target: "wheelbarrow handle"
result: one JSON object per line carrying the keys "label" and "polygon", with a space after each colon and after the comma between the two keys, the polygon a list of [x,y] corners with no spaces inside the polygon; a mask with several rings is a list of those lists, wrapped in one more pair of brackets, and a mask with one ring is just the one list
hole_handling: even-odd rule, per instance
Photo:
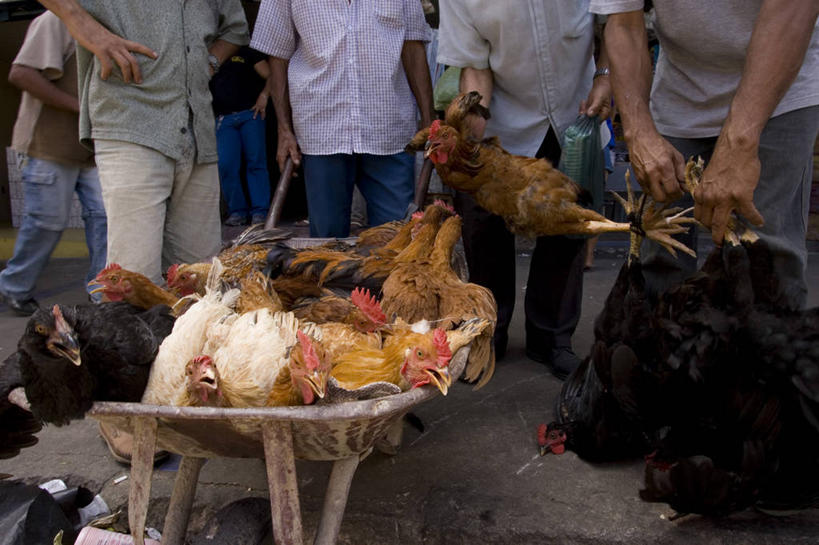
{"label": "wheelbarrow handle", "polygon": [[415,198],[414,203],[417,209],[422,209],[424,205],[430,182],[433,166],[432,161],[428,158],[426,158],[423,163],[422,167],[415,190]]}
{"label": "wheelbarrow handle", "polygon": [[292,158],[288,157],[285,163],[284,169],[278,181],[274,196],[265,222],[264,229],[270,229],[276,227],[279,221],[284,203],[289,187],[293,172],[294,166]]}

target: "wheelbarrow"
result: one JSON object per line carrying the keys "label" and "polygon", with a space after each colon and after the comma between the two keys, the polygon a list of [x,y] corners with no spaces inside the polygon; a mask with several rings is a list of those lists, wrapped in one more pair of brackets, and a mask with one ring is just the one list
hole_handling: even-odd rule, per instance
{"label": "wheelbarrow", "polygon": [[[371,452],[375,443],[393,427],[401,425],[403,416],[413,407],[438,395],[439,391],[433,387],[424,387],[375,399],[317,406],[238,409],[158,406],[137,403],[97,402],[87,414],[100,422],[104,422],[134,434],[134,451],[132,455],[128,512],[130,529],[136,545],[143,545],[149,501],[155,448],[159,448],[182,455],[164,524],[162,545],[183,545],[200,470],[209,457],[260,458],[265,459],[275,544],[280,545],[301,545],[304,541],[295,463],[295,459],[333,462],[314,545],[333,545],[337,540],[353,476],[360,461]],[[450,364],[452,378],[458,378],[465,367],[470,345],[455,352]]]}

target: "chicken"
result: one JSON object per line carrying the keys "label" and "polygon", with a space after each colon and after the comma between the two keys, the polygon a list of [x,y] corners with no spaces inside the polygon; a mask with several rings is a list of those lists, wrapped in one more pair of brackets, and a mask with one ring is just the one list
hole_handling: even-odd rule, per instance
{"label": "chicken", "polygon": [[389,336],[381,349],[363,348],[343,354],[335,363],[331,375],[343,388],[354,390],[375,382],[388,382],[399,386],[404,391],[427,384],[434,384],[445,396],[451,383],[451,378],[448,365],[451,355],[445,331],[440,329],[423,333],[412,331],[399,333]]}
{"label": "chicken", "polygon": [[242,315],[233,321],[223,343],[210,354],[219,372],[223,395],[229,407],[255,407],[264,406],[282,369],[288,365],[290,351],[297,342],[297,332],[302,326],[308,334],[313,334],[309,326],[300,324],[293,314],[281,312],[274,313],[267,309],[259,309]]}
{"label": "chicken", "polygon": [[200,355],[191,359],[185,366],[185,387],[179,398],[175,401],[173,405],[184,406],[231,407],[223,393],[220,375],[211,357],[206,355]]}
{"label": "chicken", "polygon": [[149,309],[156,305],[166,305],[172,308],[177,304],[179,298],[157,285],[142,274],[124,269],[117,263],[108,264],[88,285],[101,285],[89,293],[95,293],[102,292],[103,300],[111,302],[124,301],[143,309]]}
{"label": "chicken", "polygon": [[268,277],[258,271],[253,270],[246,277],[240,280],[239,285],[240,292],[236,305],[236,312],[241,314],[262,308],[267,308],[274,312],[285,310],[281,300],[276,292],[272,287]]}
{"label": "chicken", "polygon": [[156,356],[142,400],[143,403],[155,405],[173,405],[185,387],[185,365],[197,355],[208,354],[205,350],[211,328],[223,331],[229,330],[229,322],[237,317],[232,308],[239,294],[238,290],[229,290],[223,294],[217,289],[222,268],[219,260],[214,260],[213,270],[210,272],[205,297],[190,296],[198,300],[181,316],[177,319],[172,331],[162,343]]}
{"label": "chicken", "polygon": [[[472,139],[467,117],[480,106],[481,95],[475,91],[457,96],[447,109],[444,124],[436,119],[429,128],[419,131],[407,147],[408,152],[426,149],[425,154],[431,159],[442,181],[450,187],[471,194],[483,208],[504,218],[510,231],[530,237],[561,234],[597,234],[616,231],[629,232],[630,224],[612,222],[594,211],[580,206],[584,194],[578,185],[553,167],[547,160],[511,155],[502,148],[498,139],[492,138],[479,142]],[[661,244],[672,253],[678,250],[694,255],[692,251],[670,236],[685,230],[684,224],[691,219],[658,211],[656,215],[646,215],[642,221],[647,237]]]}
{"label": "chicken", "polygon": [[18,344],[21,374],[25,388],[25,393],[34,416],[46,422],[61,425],[82,417],[95,401],[138,401],[143,394],[151,366],[161,343],[171,331],[174,321],[169,308],[163,305],[145,311],[126,303],[105,303],[100,305],[70,306],[55,305],[50,311],[40,309],[31,318]]}
{"label": "chicken", "polygon": [[434,322],[444,329],[450,329],[462,321],[474,318],[483,318],[492,324],[477,337],[469,356],[465,377],[470,382],[478,380],[477,389],[486,384],[493,374],[495,361],[492,343],[492,338],[497,317],[497,307],[490,291],[480,285],[463,282],[452,269],[451,262],[454,247],[460,237],[462,221],[457,215],[446,219],[436,235],[432,252],[425,256],[415,255],[408,259],[396,258],[397,265],[384,282],[382,305],[388,315],[396,315],[409,322],[414,322],[424,319]]}
{"label": "chicken", "polygon": [[[273,245],[292,236],[290,232],[278,229],[265,230],[260,224],[253,224],[231,242],[216,256],[219,260],[223,267],[221,280],[233,288],[253,270],[262,271],[265,267],[267,254]],[[208,262],[200,263],[172,265],[167,272],[167,283],[170,290],[181,297],[195,293],[203,296],[212,264]]]}
{"label": "chicken", "polygon": [[297,331],[298,343],[292,348],[288,365],[281,370],[266,403],[267,406],[309,405],[325,397],[329,375],[332,367],[321,347],[301,331]]}
{"label": "chicken", "polygon": [[[18,352],[14,352],[0,364],[0,459],[7,459],[15,456],[24,448],[32,446],[38,442],[36,435],[42,428],[42,424],[31,412],[29,407],[23,407],[14,397],[19,397],[24,385],[20,367],[20,356]],[[22,397],[26,396],[22,392]]]}

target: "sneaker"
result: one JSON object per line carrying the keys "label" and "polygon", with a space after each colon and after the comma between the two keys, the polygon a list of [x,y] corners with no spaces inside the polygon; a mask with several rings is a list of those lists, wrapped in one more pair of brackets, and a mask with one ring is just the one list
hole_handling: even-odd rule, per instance
{"label": "sneaker", "polygon": [[247,218],[245,215],[237,213],[231,213],[224,222],[224,225],[229,226],[238,226],[247,225]]}
{"label": "sneaker", "polygon": [[0,292],[0,301],[5,302],[17,315],[24,316],[30,316],[40,309],[38,302],[34,298],[22,299],[17,299],[7,294]]}
{"label": "sneaker", "polygon": [[251,220],[251,224],[264,224],[266,221],[267,217],[265,214],[259,213],[254,213]]}
{"label": "sneaker", "polygon": [[[115,460],[123,464],[130,465],[133,449],[133,435],[122,431],[110,424],[99,422],[99,433],[105,441],[112,456]],[[162,450],[157,450],[154,454],[154,463],[164,460],[169,456],[169,452]]]}

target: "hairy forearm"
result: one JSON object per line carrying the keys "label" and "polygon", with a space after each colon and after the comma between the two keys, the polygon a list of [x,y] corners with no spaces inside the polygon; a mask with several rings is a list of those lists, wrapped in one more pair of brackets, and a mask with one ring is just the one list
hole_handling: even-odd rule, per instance
{"label": "hairy forearm", "polygon": [[481,104],[487,107],[490,105],[493,88],[493,77],[491,69],[478,69],[466,67],[461,70],[459,85],[460,92],[465,92],[476,91],[482,95]]}
{"label": "hairy forearm", "polygon": [[79,112],[79,103],[77,97],[67,92],[60,89],[52,82],[42,75],[40,71],[26,66],[14,64],[9,73],[8,81],[15,86],[22,90],[27,92],[47,105],[60,109],[75,112]]}
{"label": "hairy forearm", "polygon": [[604,32],[605,40],[605,55],[611,71],[610,75],[617,107],[623,122],[627,142],[643,131],[656,131],[649,109],[649,101],[651,74],[651,63],[647,48],[647,40],[642,12],[629,12],[609,16]]}
{"label": "hairy forearm", "polygon": [[77,0],[40,0],[40,3],[59,17],[66,26],[73,37],[84,47],[93,51],[94,49],[92,42],[95,35],[105,28],[100,24],[83,9]]}
{"label": "hairy forearm", "polygon": [[411,90],[414,96],[421,115],[421,122],[424,127],[431,125],[433,117],[432,85],[423,41],[405,41],[402,48],[401,60]]}
{"label": "hairy forearm", "polygon": [[819,3],[815,0],[765,0],[761,7],[748,48],[742,78],[731,104],[728,117],[723,128],[723,135],[743,145],[756,147],[763,129],[774,110],[794,80],[803,62],[819,12]]}
{"label": "hairy forearm", "polygon": [[291,107],[289,97],[289,88],[287,76],[289,60],[273,57],[268,57],[268,65],[270,69],[270,76],[267,80],[265,90],[272,99],[274,108],[277,118],[278,127],[279,131],[293,132],[291,116]]}

